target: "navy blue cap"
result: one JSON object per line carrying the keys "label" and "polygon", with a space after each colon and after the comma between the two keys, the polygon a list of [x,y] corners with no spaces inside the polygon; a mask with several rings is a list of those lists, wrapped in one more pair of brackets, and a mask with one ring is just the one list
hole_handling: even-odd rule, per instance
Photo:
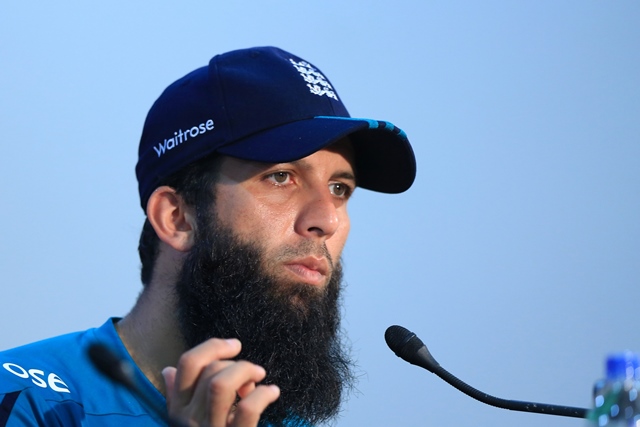
{"label": "navy blue cap", "polygon": [[356,181],[358,186],[383,193],[399,193],[408,189],[415,179],[416,165],[413,151],[404,132],[388,122],[374,120],[351,118],[333,86],[317,67],[295,55],[274,47],[257,47],[216,55],[206,66],[193,71],[166,88],[149,111],[144,126],[139,148],[139,158],[136,168],[141,204],[144,211],[149,197],[165,178],[209,154],[218,153],[242,159],[272,163],[290,162],[307,156],[348,135],[354,148]]}

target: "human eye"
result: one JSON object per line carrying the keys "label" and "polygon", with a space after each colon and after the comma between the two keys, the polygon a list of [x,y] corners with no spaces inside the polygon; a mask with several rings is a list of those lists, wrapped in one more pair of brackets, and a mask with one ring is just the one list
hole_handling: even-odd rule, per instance
{"label": "human eye", "polygon": [[266,176],[266,178],[276,185],[284,185],[288,184],[291,180],[291,176],[289,172],[280,171],[272,173]]}
{"label": "human eye", "polygon": [[338,197],[343,198],[347,198],[351,195],[352,191],[352,189],[347,185],[343,183],[337,182],[335,183],[331,183],[329,186],[331,194]]}

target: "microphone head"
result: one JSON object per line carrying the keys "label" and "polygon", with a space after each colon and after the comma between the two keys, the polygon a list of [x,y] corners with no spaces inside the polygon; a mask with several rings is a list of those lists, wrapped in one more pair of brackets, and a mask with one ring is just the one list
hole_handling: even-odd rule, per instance
{"label": "microphone head", "polygon": [[439,366],[438,362],[434,359],[425,345],[414,333],[401,326],[394,325],[387,328],[385,335],[385,340],[390,349],[399,357],[408,362],[415,365],[420,366],[432,372]]}
{"label": "microphone head", "polygon": [[407,354],[411,354],[424,345],[420,339],[412,332],[401,326],[394,325],[387,328],[385,332],[385,340],[390,349],[399,357],[404,359]]}

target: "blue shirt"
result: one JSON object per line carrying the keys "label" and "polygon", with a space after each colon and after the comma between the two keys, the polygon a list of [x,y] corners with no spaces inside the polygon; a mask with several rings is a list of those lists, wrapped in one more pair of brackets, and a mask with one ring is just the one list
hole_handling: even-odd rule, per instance
{"label": "blue shirt", "polygon": [[[88,345],[99,341],[135,366],[133,361],[116,332],[114,324],[117,319],[110,319],[101,327],[53,338],[5,351],[0,353],[0,427],[35,426],[122,426],[133,425],[141,427],[152,426],[166,426],[160,415],[140,401],[124,387],[111,381],[95,369],[87,354]],[[136,366],[135,375],[138,385],[147,396],[160,407],[167,406],[164,398]]]}
{"label": "blue shirt", "polygon": [[[155,409],[139,399],[129,390],[107,378],[95,368],[88,356],[88,349],[91,344],[98,342],[107,346],[117,355],[134,367],[135,383],[156,408],[166,408],[166,399],[151,383],[137,366],[129,354],[116,331],[115,324],[119,319],[111,318],[99,328],[68,334],[0,352],[0,427],[46,426],[85,427],[124,426],[148,427],[167,426],[162,415]],[[297,425],[297,420],[294,416],[290,422]],[[262,427],[270,427],[262,422]]]}

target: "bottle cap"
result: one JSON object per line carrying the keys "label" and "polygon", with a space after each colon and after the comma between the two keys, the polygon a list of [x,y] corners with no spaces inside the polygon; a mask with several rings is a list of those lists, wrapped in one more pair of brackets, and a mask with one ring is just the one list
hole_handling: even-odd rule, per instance
{"label": "bottle cap", "polygon": [[636,379],[640,380],[640,356],[637,354],[630,351],[627,351],[608,355],[607,362],[607,378],[612,379]]}

